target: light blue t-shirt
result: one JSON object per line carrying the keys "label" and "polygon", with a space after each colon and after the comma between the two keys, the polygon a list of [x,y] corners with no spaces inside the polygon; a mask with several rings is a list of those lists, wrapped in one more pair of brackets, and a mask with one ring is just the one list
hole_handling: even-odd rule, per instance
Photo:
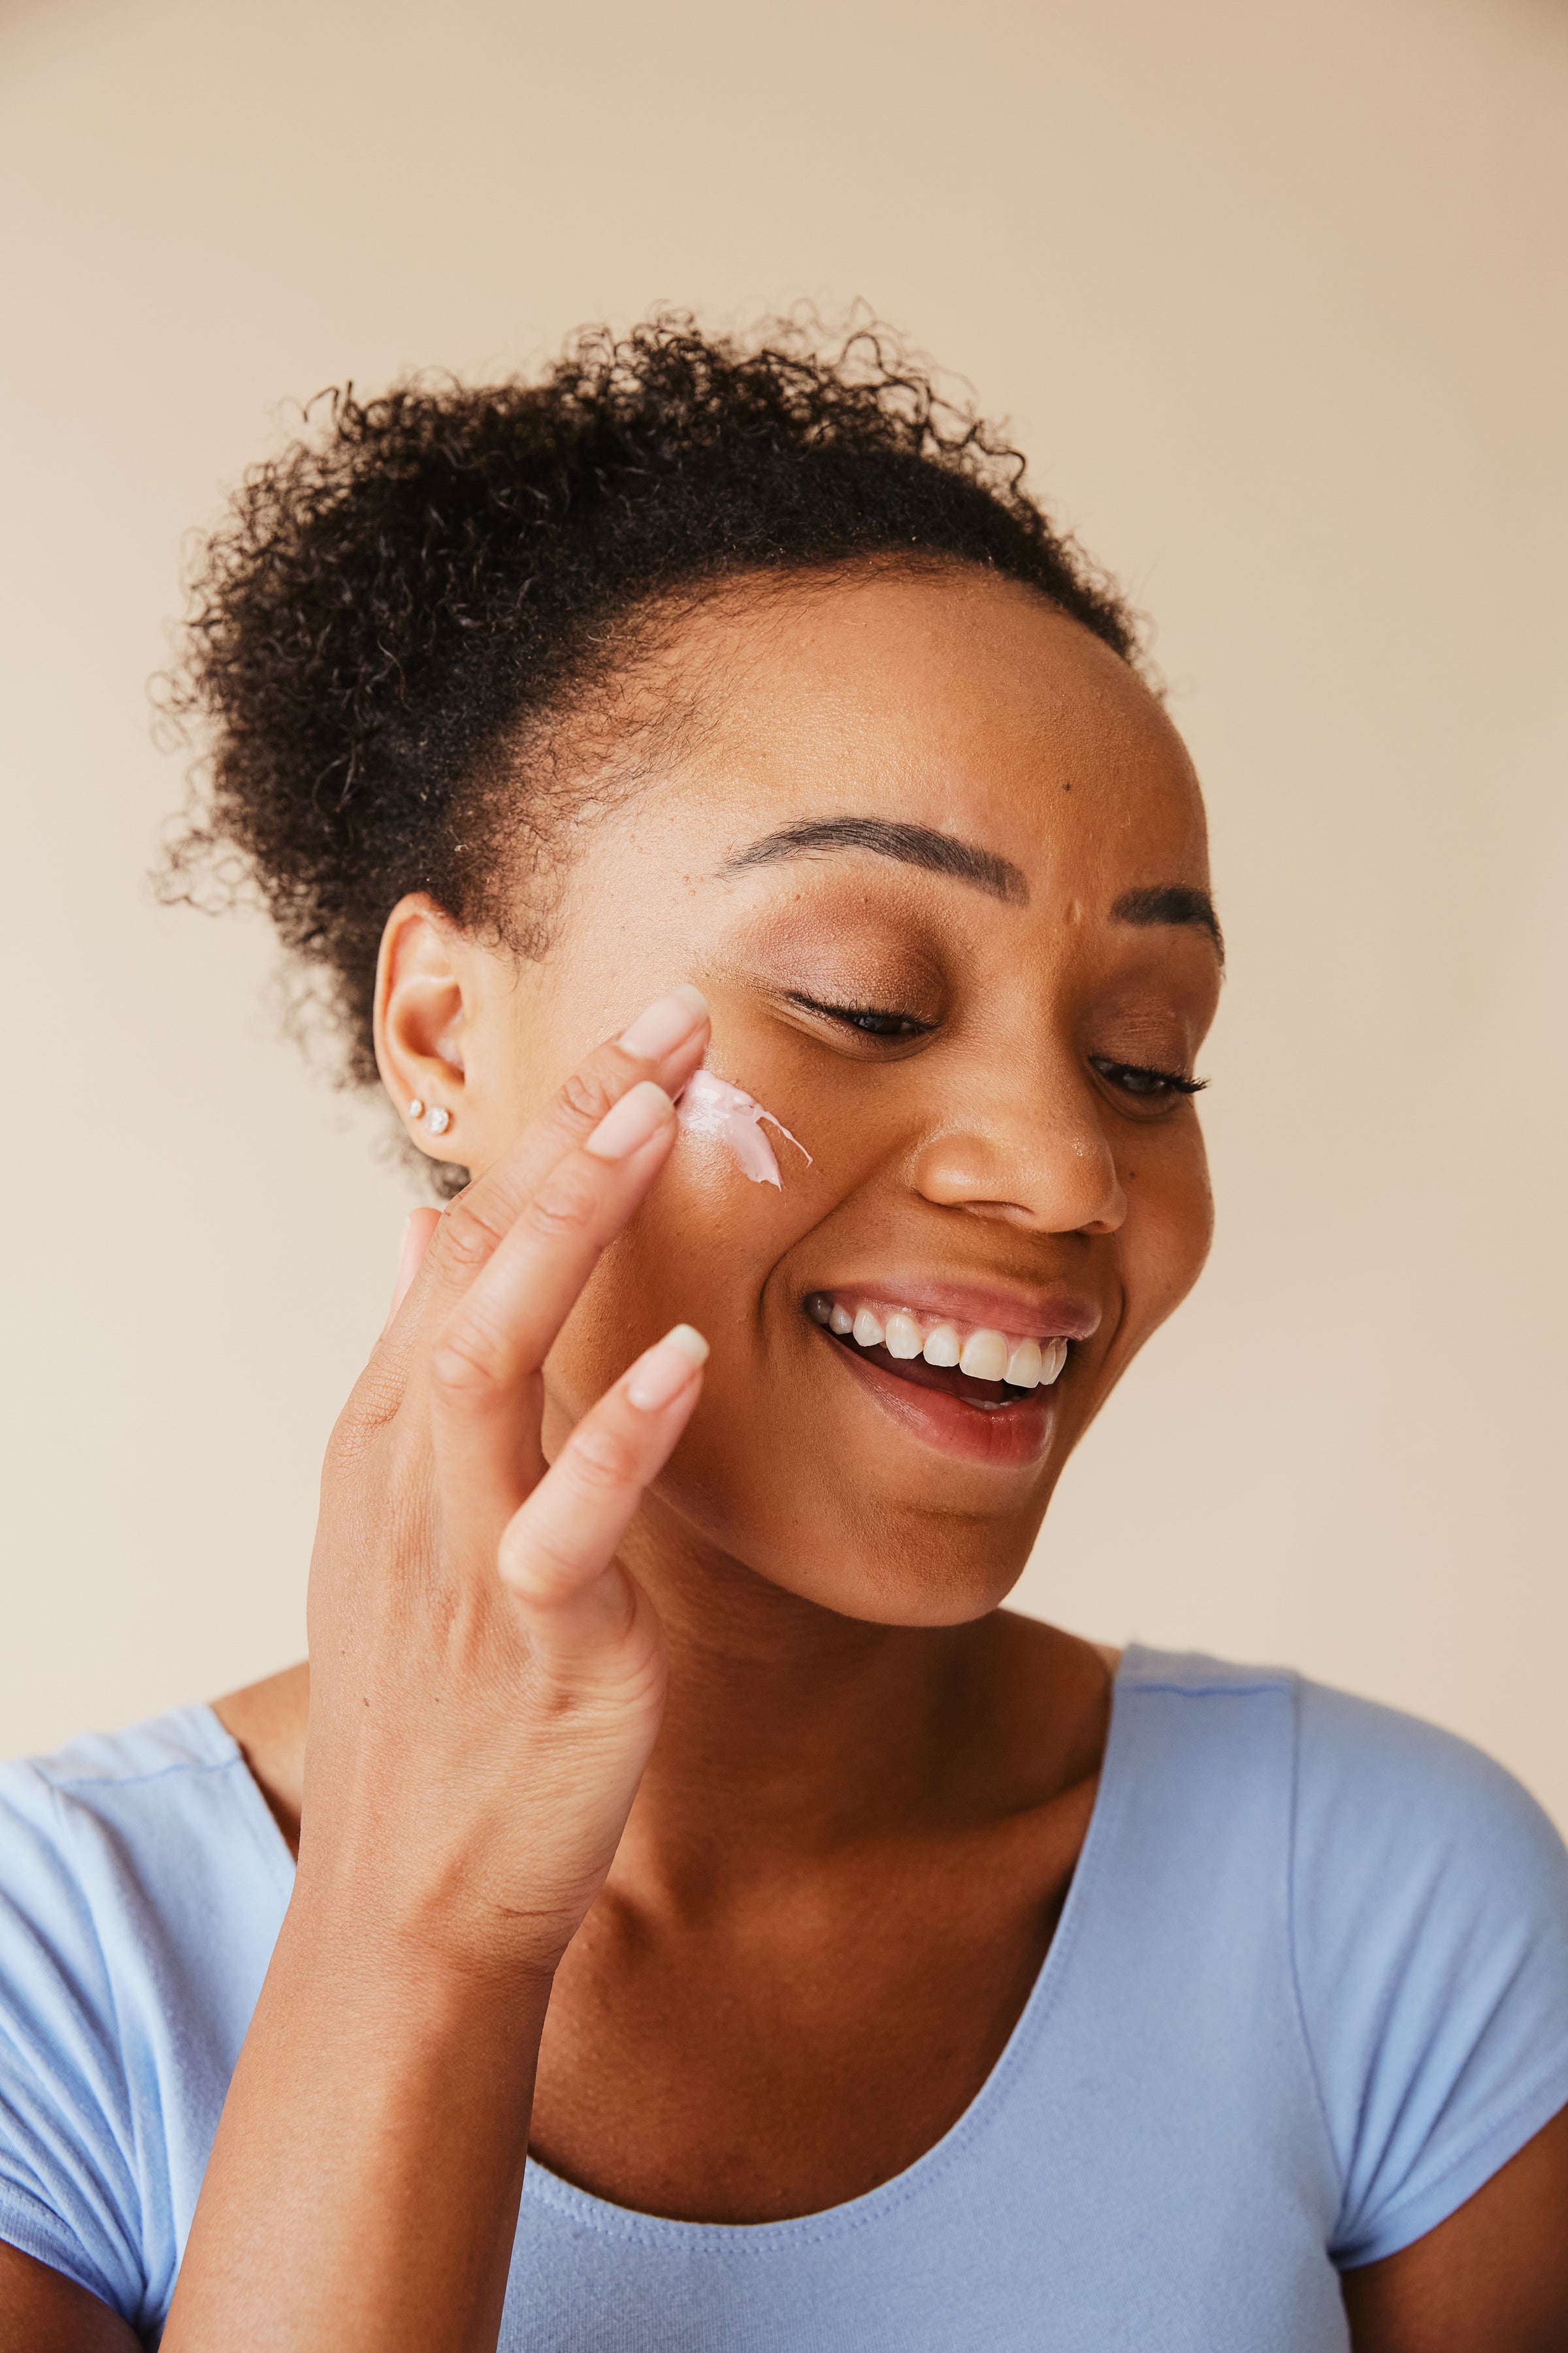
{"label": "light blue t-shirt", "polygon": [[[1540,1810],[1503,1771],[1468,1746],[1412,1719],[1278,1672],[1132,1649],[1121,1663],[1101,1785],[1089,1835],[1049,1955],[1000,2062],[960,2122],[910,2168],[861,2199],[796,2221],[747,2227],[677,2223],[613,2207],[530,2165],[500,2338],[504,2353],[1342,2353],[1348,2342],[1336,2269],[1382,2257],[1432,2230],[1568,2102],[1568,1855]],[[231,1738],[202,1707],[0,1772],[0,2235],[88,2287],[157,2343],[225,2094],[291,1889],[291,1859]]]}

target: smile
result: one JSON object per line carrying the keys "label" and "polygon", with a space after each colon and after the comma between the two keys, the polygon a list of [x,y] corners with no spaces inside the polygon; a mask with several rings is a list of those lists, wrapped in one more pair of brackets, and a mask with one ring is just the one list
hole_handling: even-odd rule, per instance
{"label": "smile", "polygon": [[920,1388],[937,1389],[984,1412],[1028,1401],[1032,1393],[1057,1381],[1068,1359],[1068,1339],[920,1314],[909,1306],[816,1291],[805,1298],[805,1311],[815,1324],[890,1374]]}

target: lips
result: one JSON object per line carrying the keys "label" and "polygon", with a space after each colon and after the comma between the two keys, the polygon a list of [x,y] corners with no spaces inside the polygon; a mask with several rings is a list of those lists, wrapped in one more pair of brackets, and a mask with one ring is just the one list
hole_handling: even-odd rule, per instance
{"label": "lips", "polygon": [[[1028,1464],[1043,1454],[1054,1419],[1054,1386],[1068,1361],[1070,1336],[1088,1336],[1098,1322],[1098,1311],[1081,1300],[1058,1300],[1046,1306],[1003,1293],[946,1286],[900,1285],[895,1296],[880,1296],[859,1286],[813,1293],[802,1303],[805,1313],[851,1371],[905,1427],[931,1443],[999,1466]],[[979,1320],[971,1306],[1005,1316],[1005,1324]]]}

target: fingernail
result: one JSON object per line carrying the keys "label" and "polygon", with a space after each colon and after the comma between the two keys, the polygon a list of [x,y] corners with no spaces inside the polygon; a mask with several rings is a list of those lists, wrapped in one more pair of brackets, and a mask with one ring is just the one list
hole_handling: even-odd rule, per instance
{"label": "fingernail", "polygon": [[638,1082],[611,1108],[586,1140],[585,1150],[607,1161],[626,1157],[657,1133],[667,1119],[674,1115],[670,1097],[650,1080]]}
{"label": "fingernail", "polygon": [[659,1060],[675,1050],[709,1015],[708,1002],[700,991],[689,984],[683,984],[650,1003],[618,1039],[623,1050],[640,1059]]}
{"label": "fingernail", "polygon": [[672,1402],[709,1357],[709,1344],[694,1327],[684,1324],[676,1326],[639,1359],[627,1383],[627,1400],[641,1410],[656,1410]]}

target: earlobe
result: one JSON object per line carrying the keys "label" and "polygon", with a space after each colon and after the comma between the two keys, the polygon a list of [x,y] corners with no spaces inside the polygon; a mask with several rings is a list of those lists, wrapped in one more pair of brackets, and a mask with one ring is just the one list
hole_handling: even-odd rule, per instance
{"label": "earlobe", "polygon": [[384,1086],[420,1147],[443,1159],[449,1155],[435,1145],[458,1122],[466,1082],[462,1038],[468,1014],[462,936],[444,912],[424,894],[411,894],[398,902],[384,926],[378,957],[374,1019],[376,1059]]}
{"label": "earlobe", "polygon": [[444,1134],[450,1124],[450,1115],[446,1107],[433,1103],[427,1106],[418,1096],[411,1098],[406,1108],[409,1122],[418,1122],[422,1117],[427,1132],[434,1135]]}

